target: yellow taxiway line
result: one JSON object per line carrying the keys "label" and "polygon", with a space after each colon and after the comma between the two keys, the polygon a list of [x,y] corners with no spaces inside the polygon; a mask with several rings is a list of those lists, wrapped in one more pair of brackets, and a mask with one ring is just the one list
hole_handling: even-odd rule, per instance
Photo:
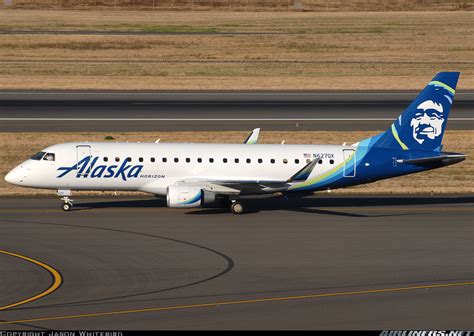
{"label": "yellow taxiway line", "polygon": [[0,250],[0,253],[3,254],[21,259],[28,262],[32,263],[44,269],[49,272],[53,279],[53,281],[49,288],[38,294],[32,297],[25,299],[21,301],[9,304],[4,306],[0,306],[0,311],[15,307],[37,300],[46,296],[52,293],[58,289],[62,283],[62,278],[60,274],[57,270],[50,266],[42,262],[32,258],[22,255],[2,250]]}
{"label": "yellow taxiway line", "polygon": [[156,312],[213,307],[234,305],[258,303],[308,299],[328,297],[346,296],[367,294],[382,293],[396,292],[416,290],[452,287],[470,286],[474,285],[474,281],[468,282],[451,283],[439,284],[432,284],[415,286],[365,290],[355,291],[324,293],[296,296],[278,297],[231,301],[226,301],[207,303],[193,304],[162,307],[146,308],[93,313],[88,313],[73,315],[69,315],[45,317],[32,318],[14,321],[0,322],[0,325],[22,323],[61,320],[94,317],[99,317],[141,313]]}

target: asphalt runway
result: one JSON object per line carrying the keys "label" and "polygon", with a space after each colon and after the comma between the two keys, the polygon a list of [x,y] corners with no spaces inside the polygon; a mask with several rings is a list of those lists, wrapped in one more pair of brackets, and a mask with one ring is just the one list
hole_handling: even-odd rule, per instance
{"label": "asphalt runway", "polygon": [[252,201],[250,214],[235,216],[222,209],[168,209],[160,199],[148,198],[77,198],[73,212],[61,212],[58,198],[0,198],[0,267],[2,283],[0,287],[0,329],[259,329],[385,329],[474,330],[474,254],[472,217],[474,209],[474,196],[424,197],[420,196],[370,197],[333,196],[326,194],[301,200],[259,199]]}
{"label": "asphalt runway", "polygon": [[[393,120],[399,116],[417,94],[416,92],[80,92],[50,92],[46,91],[28,92],[0,91],[0,131],[157,131],[200,130],[218,131],[233,130],[250,130],[258,126],[265,130],[380,130],[387,129]],[[474,130],[474,119],[472,112],[474,105],[474,92],[458,92],[450,115],[448,129],[453,130]]]}

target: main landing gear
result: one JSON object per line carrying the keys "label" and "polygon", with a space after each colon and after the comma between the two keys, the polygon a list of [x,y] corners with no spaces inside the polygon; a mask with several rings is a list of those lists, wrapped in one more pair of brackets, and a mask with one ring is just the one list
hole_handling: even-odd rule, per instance
{"label": "main landing gear", "polygon": [[245,208],[243,204],[241,202],[234,200],[232,200],[232,202],[230,206],[230,209],[233,214],[239,215],[244,213],[245,212]]}

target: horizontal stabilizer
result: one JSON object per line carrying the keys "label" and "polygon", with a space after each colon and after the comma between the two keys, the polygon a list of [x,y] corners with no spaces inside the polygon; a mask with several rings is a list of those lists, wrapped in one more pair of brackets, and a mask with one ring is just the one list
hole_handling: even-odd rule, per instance
{"label": "horizontal stabilizer", "polygon": [[400,159],[395,161],[399,164],[406,164],[426,166],[433,165],[439,165],[444,166],[449,165],[460,162],[464,160],[466,156],[463,154],[454,153],[456,154],[448,154],[430,157],[419,158],[413,159]]}
{"label": "horizontal stabilizer", "polygon": [[290,178],[287,182],[300,182],[305,181],[307,180],[318,161],[318,159],[314,159]]}

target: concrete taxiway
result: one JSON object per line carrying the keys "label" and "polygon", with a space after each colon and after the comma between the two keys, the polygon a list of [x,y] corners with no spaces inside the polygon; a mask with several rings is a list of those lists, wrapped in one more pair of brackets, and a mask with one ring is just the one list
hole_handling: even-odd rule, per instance
{"label": "concrete taxiway", "polygon": [[[103,92],[77,91],[73,92],[57,91],[0,91],[0,131],[164,131],[187,130],[248,130],[258,126],[268,130],[382,130],[387,128],[393,120],[399,116],[418,92],[207,92]],[[469,130],[474,128],[474,119],[472,115],[474,104],[474,92],[458,92],[449,119],[449,129]]]}
{"label": "concrete taxiway", "polygon": [[74,212],[61,212],[58,198],[0,198],[0,260],[2,285],[0,289],[0,329],[46,328],[51,329],[248,329],[252,328],[275,329],[434,329],[439,330],[474,329],[474,254],[472,217],[474,210],[474,196],[425,197],[421,196],[377,197],[322,196],[299,200],[261,199],[253,201],[249,214],[236,216],[221,209],[168,209],[161,200],[150,198],[76,198]]}

